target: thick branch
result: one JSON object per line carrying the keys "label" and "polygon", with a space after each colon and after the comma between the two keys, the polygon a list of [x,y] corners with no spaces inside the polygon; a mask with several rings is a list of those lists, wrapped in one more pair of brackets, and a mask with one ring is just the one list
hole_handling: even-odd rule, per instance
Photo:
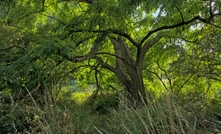
{"label": "thick branch", "polygon": [[[198,20],[207,24],[210,24],[211,18],[215,16],[221,15],[221,14],[213,14],[215,15],[208,17],[210,18],[204,19],[199,16],[197,16],[187,21],[182,20],[182,22],[172,25],[168,26],[163,26],[155,29],[149,32],[141,41],[137,47],[139,51],[138,51],[137,55],[137,59],[136,63],[137,65],[142,63],[142,61],[143,61],[147,51],[163,37],[164,37],[166,33],[165,32],[159,33],[152,39],[151,39],[144,44],[145,41],[153,34],[158,32],[161,31],[169,29],[171,29],[179,27],[190,24],[191,23],[197,20]],[[143,43],[144,45],[143,48],[140,49],[140,48],[142,45]],[[215,26],[212,24],[211,24],[211,25]]]}
{"label": "thick branch", "polygon": [[107,52],[98,52],[94,54],[97,55],[108,55],[113,56],[123,61],[125,60],[121,57],[115,54],[114,54]]}
{"label": "thick branch", "polygon": [[100,65],[104,68],[116,74],[117,72],[117,71],[114,67],[103,61],[103,59],[97,56],[96,56],[92,57],[92,58],[97,60]]}
{"label": "thick branch", "polygon": [[126,74],[123,72],[122,72],[116,68],[115,68],[107,63],[103,61],[103,59],[97,56],[95,56],[91,58],[96,59],[99,64],[104,68],[112,72],[118,77],[122,84],[123,83],[128,83],[129,81],[129,79],[128,79]]}
{"label": "thick branch", "polygon": [[136,65],[141,66],[141,64],[142,64],[147,51],[155,44],[166,34],[164,33],[158,33],[160,34],[156,34],[158,35],[152,39],[148,40],[145,44],[140,50],[139,52],[138,50],[136,61]]}
{"label": "thick branch", "polygon": [[185,22],[181,22],[173,25],[167,26],[163,26],[155,29],[151,31],[143,38],[139,44],[140,46],[153,34],[159,31],[162,31],[163,30],[176,28],[181,26],[189,24],[195,21],[196,20],[200,19],[200,17],[198,16],[195,17]]}
{"label": "thick branch", "polygon": [[193,18],[187,21],[183,21],[179,23],[173,25],[167,26],[162,26],[151,31],[140,41],[139,45],[142,46],[143,43],[153,34],[160,31],[168,29],[172,29],[186,25],[187,25],[197,20],[198,20],[207,24],[210,24],[211,18],[215,17],[216,16],[221,15],[221,14],[215,14],[205,19],[200,17],[201,16],[196,16]]}
{"label": "thick branch", "polygon": [[[119,56],[120,57],[124,58],[123,53],[122,46],[118,40],[117,42],[117,39],[110,37],[109,38],[109,39],[112,43],[114,47],[115,54]],[[123,72],[123,67],[124,69],[123,65],[123,61],[117,58],[116,59],[116,68],[122,72]]]}
{"label": "thick branch", "polygon": [[162,38],[165,34],[164,33],[160,33],[155,36],[157,37],[155,37],[152,39],[151,39],[145,43],[142,49],[142,54],[145,55],[148,50]]}
{"label": "thick branch", "polygon": [[81,29],[77,30],[69,30],[69,33],[65,36],[61,38],[64,39],[71,35],[73,33],[90,32],[88,33],[98,33],[113,34],[118,35],[123,37],[129,40],[134,46],[138,47],[138,44],[130,35],[119,30],[110,29],[102,30],[90,30]]}

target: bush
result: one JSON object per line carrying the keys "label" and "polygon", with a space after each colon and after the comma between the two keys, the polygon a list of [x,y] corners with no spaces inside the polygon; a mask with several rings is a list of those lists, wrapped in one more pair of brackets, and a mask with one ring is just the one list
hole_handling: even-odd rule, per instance
{"label": "bush", "polygon": [[103,114],[107,113],[110,108],[117,108],[118,106],[118,99],[116,94],[104,94],[106,95],[102,95],[98,96],[93,105],[93,109],[98,112],[98,113]]}

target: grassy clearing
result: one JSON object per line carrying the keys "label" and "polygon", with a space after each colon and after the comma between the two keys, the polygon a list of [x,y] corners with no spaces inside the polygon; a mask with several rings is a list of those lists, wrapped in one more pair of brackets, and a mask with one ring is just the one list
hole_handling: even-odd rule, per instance
{"label": "grassy clearing", "polygon": [[[83,134],[81,133],[90,134],[126,134],[124,133],[133,134],[141,134],[145,133],[150,134],[199,134],[203,133],[207,134],[216,133],[220,133],[221,127],[220,115],[221,107],[220,103],[217,99],[208,101],[204,103],[202,102],[185,101],[170,94],[165,94],[156,100],[149,100],[150,104],[146,106],[142,106],[136,109],[133,108],[128,105],[125,105],[126,99],[122,96],[115,98],[115,95],[99,95],[96,100],[90,100],[89,94],[78,93],[73,95],[67,94],[60,97],[55,106],[51,105],[38,106],[34,104],[34,99],[28,106],[25,102],[7,103],[1,103],[1,133],[43,133],[52,134],[56,133],[61,134]],[[105,112],[97,110],[96,107],[100,107],[106,110]],[[120,103],[115,102],[120,97]],[[119,107],[115,106],[119,103]],[[88,103],[92,101],[94,103]]]}

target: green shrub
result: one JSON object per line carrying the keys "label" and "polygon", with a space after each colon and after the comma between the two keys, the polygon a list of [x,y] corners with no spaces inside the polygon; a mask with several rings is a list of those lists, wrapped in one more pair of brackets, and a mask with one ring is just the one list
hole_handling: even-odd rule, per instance
{"label": "green shrub", "polygon": [[106,95],[102,95],[98,96],[93,105],[93,109],[99,113],[102,114],[104,114],[108,112],[108,109],[113,108],[117,108],[118,106],[118,99],[116,94],[104,94]]}

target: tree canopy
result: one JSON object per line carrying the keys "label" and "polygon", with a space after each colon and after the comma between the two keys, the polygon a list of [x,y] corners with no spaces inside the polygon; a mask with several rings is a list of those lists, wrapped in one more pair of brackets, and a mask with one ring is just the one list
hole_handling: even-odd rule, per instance
{"label": "tree canopy", "polygon": [[[36,97],[46,95],[46,92],[54,95],[54,91],[59,86],[71,79],[76,79],[83,87],[87,84],[95,84],[98,89],[121,88],[128,93],[128,97],[136,107],[137,102],[148,103],[146,99],[146,92],[151,89],[164,90],[168,90],[178,94],[186,86],[188,90],[195,90],[187,86],[194,85],[206,91],[211,89],[209,81],[214,81],[219,85],[220,77],[220,40],[220,10],[221,2],[218,0],[211,0],[207,1],[199,0],[155,0],[151,1],[143,0],[25,0],[21,1],[11,0],[5,0],[0,2],[1,10],[0,16],[1,20],[0,41],[1,45],[0,49],[1,63],[1,90],[10,89],[17,92],[26,92],[25,88],[31,89],[33,93],[37,93]],[[208,83],[208,88],[200,87],[202,83]]]}

